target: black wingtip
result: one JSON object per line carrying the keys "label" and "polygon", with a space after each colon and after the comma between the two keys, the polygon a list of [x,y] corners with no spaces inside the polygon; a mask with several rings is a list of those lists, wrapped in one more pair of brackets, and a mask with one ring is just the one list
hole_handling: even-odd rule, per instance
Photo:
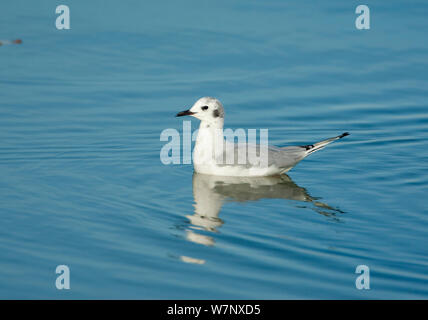
{"label": "black wingtip", "polygon": [[342,138],[351,134],[348,132],[346,132],[342,134],[338,137],[341,138]]}

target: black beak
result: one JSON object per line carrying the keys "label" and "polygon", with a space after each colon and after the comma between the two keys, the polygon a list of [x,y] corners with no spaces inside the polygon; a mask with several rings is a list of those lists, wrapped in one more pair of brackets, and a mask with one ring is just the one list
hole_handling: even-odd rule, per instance
{"label": "black beak", "polygon": [[195,114],[195,112],[191,112],[190,110],[187,110],[177,113],[176,117],[186,116]]}

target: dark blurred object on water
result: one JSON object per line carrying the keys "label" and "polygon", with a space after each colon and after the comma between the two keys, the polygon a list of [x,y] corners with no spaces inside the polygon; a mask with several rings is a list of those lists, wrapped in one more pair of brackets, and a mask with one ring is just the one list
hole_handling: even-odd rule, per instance
{"label": "dark blurred object on water", "polygon": [[21,44],[22,42],[22,40],[21,39],[17,39],[15,40],[0,40],[0,46],[4,45],[13,44]]}

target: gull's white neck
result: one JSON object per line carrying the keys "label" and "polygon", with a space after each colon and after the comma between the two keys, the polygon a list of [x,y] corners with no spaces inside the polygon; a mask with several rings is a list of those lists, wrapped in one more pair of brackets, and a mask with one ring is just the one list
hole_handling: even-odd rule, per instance
{"label": "gull's white neck", "polygon": [[218,129],[222,130],[224,125],[224,121],[221,119],[217,119],[219,120],[211,122],[205,121],[201,121],[200,124],[199,128],[210,129]]}
{"label": "gull's white neck", "polygon": [[224,144],[223,125],[222,118],[217,121],[213,122],[201,121],[196,140],[195,146],[193,152],[193,160],[195,165],[201,165],[208,164],[215,161],[216,156],[216,152],[222,152]]}

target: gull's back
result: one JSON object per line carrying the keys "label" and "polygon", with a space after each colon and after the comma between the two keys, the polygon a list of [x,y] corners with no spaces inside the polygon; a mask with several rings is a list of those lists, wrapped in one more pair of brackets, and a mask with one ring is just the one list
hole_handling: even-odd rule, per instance
{"label": "gull's back", "polygon": [[237,175],[274,175],[286,172],[296,165],[301,160],[305,157],[306,149],[298,146],[294,146],[282,148],[256,144],[238,143],[234,143],[226,141],[223,152],[216,160],[217,166],[225,172],[229,172],[229,175],[236,175],[231,171],[236,170]]}
{"label": "gull's back", "polygon": [[326,139],[310,145],[295,146],[291,146],[280,148],[272,146],[242,143],[235,143],[226,141],[223,152],[216,160],[217,164],[217,168],[213,174],[229,176],[265,176],[281,174],[288,171],[309,155],[317,151],[322,149],[329,144],[350,134],[346,132],[341,135]]}

